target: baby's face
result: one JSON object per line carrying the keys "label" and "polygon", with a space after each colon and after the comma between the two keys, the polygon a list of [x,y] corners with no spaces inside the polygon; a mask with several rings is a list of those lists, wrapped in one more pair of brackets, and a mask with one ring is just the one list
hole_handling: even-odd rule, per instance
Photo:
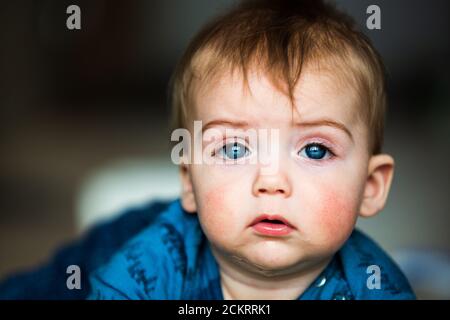
{"label": "baby's face", "polygon": [[[245,265],[250,269],[266,272],[284,273],[329,257],[339,249],[350,235],[358,215],[367,175],[369,157],[366,125],[357,117],[355,92],[350,88],[337,85],[337,81],[327,76],[305,71],[295,91],[296,110],[292,110],[289,98],[272,86],[267,78],[250,73],[248,81],[251,92],[244,90],[241,77],[224,76],[219,82],[198,89],[194,99],[195,109],[191,120],[201,120],[204,128],[221,132],[223,136],[203,144],[213,145],[213,151],[209,156],[218,159],[225,159],[224,163],[188,165],[183,181],[193,189],[194,201],[184,201],[185,210],[197,213],[203,229],[216,253]],[[275,172],[267,171],[267,158],[263,164],[247,161],[258,154],[258,147],[245,139],[239,129],[258,129],[278,130],[277,156],[269,159],[278,161]],[[253,223],[264,215],[277,216],[285,219],[284,223]],[[214,120],[215,125],[207,126]]]}

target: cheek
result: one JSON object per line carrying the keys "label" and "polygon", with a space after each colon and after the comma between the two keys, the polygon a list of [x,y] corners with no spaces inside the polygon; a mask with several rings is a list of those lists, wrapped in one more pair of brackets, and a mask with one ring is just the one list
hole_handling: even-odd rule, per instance
{"label": "cheek", "polygon": [[347,225],[352,225],[354,221],[355,213],[354,199],[343,194],[332,190],[328,190],[324,196],[323,203],[320,216],[324,226],[330,233],[337,232],[343,227]]}
{"label": "cheek", "polygon": [[210,240],[217,239],[224,239],[232,235],[232,230],[236,229],[236,218],[240,215],[237,211],[238,206],[235,205],[236,200],[233,196],[229,189],[230,187],[226,185],[221,185],[210,189],[203,194],[198,210],[199,218],[204,231]]}
{"label": "cheek", "polygon": [[247,179],[248,175],[243,172],[243,168],[219,168],[213,167],[204,168],[195,174],[194,185],[195,193],[198,212],[202,225],[214,228],[216,232],[226,232],[226,228],[233,226],[237,226],[243,221],[245,209],[243,204],[248,202],[248,194],[242,190],[248,190],[251,179]]}
{"label": "cheek", "polygon": [[312,239],[313,237],[319,242],[331,246],[338,246],[344,242],[350,234],[356,222],[357,212],[357,197],[355,197],[353,193],[339,190],[333,189],[329,187],[323,186],[319,200],[320,202],[316,204],[316,208],[309,224],[309,231],[313,233]]}
{"label": "cheek", "polygon": [[209,240],[218,246],[226,247],[233,243],[239,242],[239,237],[240,233],[245,226],[248,209],[248,193],[243,190],[250,190],[251,180],[251,175],[245,166],[228,167],[212,166],[202,166],[194,168],[197,169],[193,173],[193,181],[198,217],[203,230]]}

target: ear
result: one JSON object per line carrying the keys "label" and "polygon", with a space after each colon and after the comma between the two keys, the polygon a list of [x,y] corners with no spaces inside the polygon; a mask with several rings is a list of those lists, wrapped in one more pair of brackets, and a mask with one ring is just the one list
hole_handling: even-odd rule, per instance
{"label": "ear", "polygon": [[180,175],[182,187],[181,203],[184,210],[190,213],[196,213],[197,209],[193,188],[189,165],[182,163],[180,166]]}
{"label": "ear", "polygon": [[392,157],[386,154],[379,154],[371,157],[369,161],[368,170],[368,174],[365,186],[364,194],[360,209],[360,216],[366,217],[370,217],[375,215],[384,208],[390,188],[394,171],[394,161]]}

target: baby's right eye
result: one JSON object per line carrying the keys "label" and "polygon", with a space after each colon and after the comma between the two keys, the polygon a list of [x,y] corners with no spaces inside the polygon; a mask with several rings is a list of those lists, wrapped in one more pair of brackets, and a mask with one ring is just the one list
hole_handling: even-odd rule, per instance
{"label": "baby's right eye", "polygon": [[224,146],[218,149],[217,154],[219,154],[222,158],[234,160],[247,156],[250,154],[250,150],[244,145],[238,142],[233,142],[231,143],[225,144]]}

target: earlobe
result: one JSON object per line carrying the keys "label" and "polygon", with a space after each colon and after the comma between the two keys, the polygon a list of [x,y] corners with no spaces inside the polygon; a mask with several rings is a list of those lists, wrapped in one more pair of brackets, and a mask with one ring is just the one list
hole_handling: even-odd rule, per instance
{"label": "earlobe", "polygon": [[197,209],[196,203],[193,190],[192,182],[189,170],[188,165],[184,164],[180,164],[180,175],[182,187],[181,202],[182,206],[184,210],[190,213],[196,213]]}
{"label": "earlobe", "polygon": [[370,217],[375,215],[384,208],[389,193],[394,171],[394,161],[392,157],[386,154],[373,155],[369,161],[367,178],[363,197],[360,209],[360,216],[366,217]]}

